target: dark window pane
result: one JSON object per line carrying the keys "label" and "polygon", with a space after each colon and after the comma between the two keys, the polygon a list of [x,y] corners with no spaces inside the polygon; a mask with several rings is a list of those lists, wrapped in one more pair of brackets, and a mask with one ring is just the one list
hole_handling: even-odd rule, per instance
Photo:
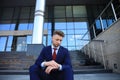
{"label": "dark window pane", "polygon": [[3,19],[12,19],[14,8],[4,8],[3,13],[1,17]]}
{"label": "dark window pane", "polygon": [[55,6],[54,11],[55,18],[64,17],[65,17],[65,6]]}
{"label": "dark window pane", "polygon": [[21,10],[20,20],[21,19],[28,19],[30,14],[30,7],[23,7]]}

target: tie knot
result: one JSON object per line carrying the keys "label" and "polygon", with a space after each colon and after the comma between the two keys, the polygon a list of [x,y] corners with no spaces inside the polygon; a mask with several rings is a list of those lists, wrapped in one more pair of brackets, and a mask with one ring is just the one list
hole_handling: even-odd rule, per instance
{"label": "tie knot", "polygon": [[52,48],[55,50],[57,50],[57,48]]}

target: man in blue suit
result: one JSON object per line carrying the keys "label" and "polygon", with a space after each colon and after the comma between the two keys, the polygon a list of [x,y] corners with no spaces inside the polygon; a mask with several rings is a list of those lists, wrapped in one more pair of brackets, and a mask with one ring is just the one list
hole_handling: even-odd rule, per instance
{"label": "man in blue suit", "polygon": [[70,58],[68,49],[65,48],[61,46],[60,45],[64,36],[64,33],[61,31],[55,31],[53,32],[52,41],[52,45],[50,46],[44,47],[41,52],[39,56],[34,65],[33,65],[29,68],[30,76],[30,80],[73,80],[73,72]]}

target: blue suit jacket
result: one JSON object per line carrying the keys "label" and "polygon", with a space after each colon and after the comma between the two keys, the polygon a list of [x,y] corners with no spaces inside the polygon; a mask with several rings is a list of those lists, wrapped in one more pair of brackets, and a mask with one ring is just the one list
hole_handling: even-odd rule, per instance
{"label": "blue suit jacket", "polygon": [[[60,46],[58,51],[57,56],[55,61],[60,64],[62,65],[62,69],[69,68],[67,67],[72,68],[70,57],[69,52],[67,49],[61,46]],[[41,52],[38,58],[35,63],[37,65],[41,67],[41,63],[44,61],[48,61],[52,60],[52,50],[51,46],[46,46],[48,47],[44,47]]]}

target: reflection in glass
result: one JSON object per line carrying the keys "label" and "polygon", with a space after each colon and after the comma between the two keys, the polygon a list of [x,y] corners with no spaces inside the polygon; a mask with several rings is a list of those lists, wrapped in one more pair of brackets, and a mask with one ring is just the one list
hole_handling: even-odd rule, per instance
{"label": "reflection in glass", "polygon": [[74,34],[72,35],[67,35],[68,39],[67,37],[68,41],[67,39],[68,45],[69,46],[75,46],[75,38]]}
{"label": "reflection in glass", "polygon": [[9,30],[10,28],[10,24],[0,24],[0,30]]}
{"label": "reflection in glass", "polygon": [[65,6],[55,6],[54,9],[54,14],[55,18],[58,18],[63,17],[61,18],[65,17]]}
{"label": "reflection in glass", "polygon": [[32,37],[33,36],[29,35],[27,37],[27,44],[31,44],[32,42]]}
{"label": "reflection in glass", "polygon": [[76,34],[84,35],[87,31],[87,29],[83,29],[77,30],[76,28],[75,33]]}
{"label": "reflection in glass", "polygon": [[73,51],[71,50],[76,50],[75,46],[68,46],[68,50]]}
{"label": "reflection in glass", "polygon": [[108,6],[108,7],[102,15],[102,17],[101,15],[102,19],[103,26],[106,30],[107,27],[111,27],[110,26],[114,21],[115,23],[115,18],[113,13],[111,5]]}
{"label": "reflection in glass", "polygon": [[[51,8],[47,7],[48,11],[48,13],[46,13],[48,16],[45,20],[44,26],[44,30],[46,29],[48,30],[48,34],[47,38],[48,40],[47,45],[51,45],[51,35],[54,29],[55,30],[60,30],[64,32],[65,33],[65,37],[64,37],[61,45],[69,49],[69,50],[73,50],[80,49],[81,47],[80,45],[82,44],[79,39],[82,38],[87,31],[88,26],[87,23],[87,18],[86,7],[84,6],[57,6],[53,7],[54,9],[54,16],[51,16],[51,13],[50,15],[48,14],[49,13],[50,13],[49,10],[50,9],[52,8],[50,7]],[[44,45],[45,43],[46,38],[44,36],[43,42],[44,40]],[[49,15],[51,18],[49,20]]]}
{"label": "reflection in glass", "polygon": [[76,17],[87,17],[86,8],[85,6],[73,6],[73,16]]}
{"label": "reflection in glass", "polygon": [[47,36],[43,36],[43,42],[44,46],[47,46],[47,41],[46,43],[47,39]]}
{"label": "reflection in glass", "polygon": [[62,41],[61,45],[63,46],[67,46],[67,36],[65,36]]}
{"label": "reflection in glass", "polygon": [[68,28],[67,33],[68,34],[74,34],[74,30],[70,29],[70,31]]}
{"label": "reflection in glass", "polygon": [[52,38],[51,35],[48,34],[48,38],[47,42],[48,40],[48,45],[51,45],[52,41],[51,42]]}
{"label": "reflection in glass", "polygon": [[66,17],[72,17],[72,6],[66,6]]}
{"label": "reflection in glass", "polygon": [[82,22],[78,21],[80,22],[74,22],[75,28],[76,29],[87,29],[87,22]]}
{"label": "reflection in glass", "polygon": [[16,51],[26,51],[27,50],[27,46],[26,43],[27,45],[26,41],[26,37],[17,37],[17,47]]}
{"label": "reflection in glass", "polygon": [[66,23],[67,25],[67,29],[74,29],[73,22],[68,22]]}
{"label": "reflection in glass", "polygon": [[7,37],[0,37],[0,51],[5,51],[5,48]]}
{"label": "reflection in glass", "polygon": [[8,36],[8,40],[7,44],[6,51],[11,51],[12,50],[12,46],[13,36]]}
{"label": "reflection in glass", "polygon": [[66,22],[65,21],[63,22],[55,22],[55,29],[66,29]]}
{"label": "reflection in glass", "polygon": [[27,28],[28,24],[26,23],[20,23],[19,26],[18,30],[27,30]]}
{"label": "reflection in glass", "polygon": [[28,23],[28,29],[26,30],[33,30],[33,23]]}

